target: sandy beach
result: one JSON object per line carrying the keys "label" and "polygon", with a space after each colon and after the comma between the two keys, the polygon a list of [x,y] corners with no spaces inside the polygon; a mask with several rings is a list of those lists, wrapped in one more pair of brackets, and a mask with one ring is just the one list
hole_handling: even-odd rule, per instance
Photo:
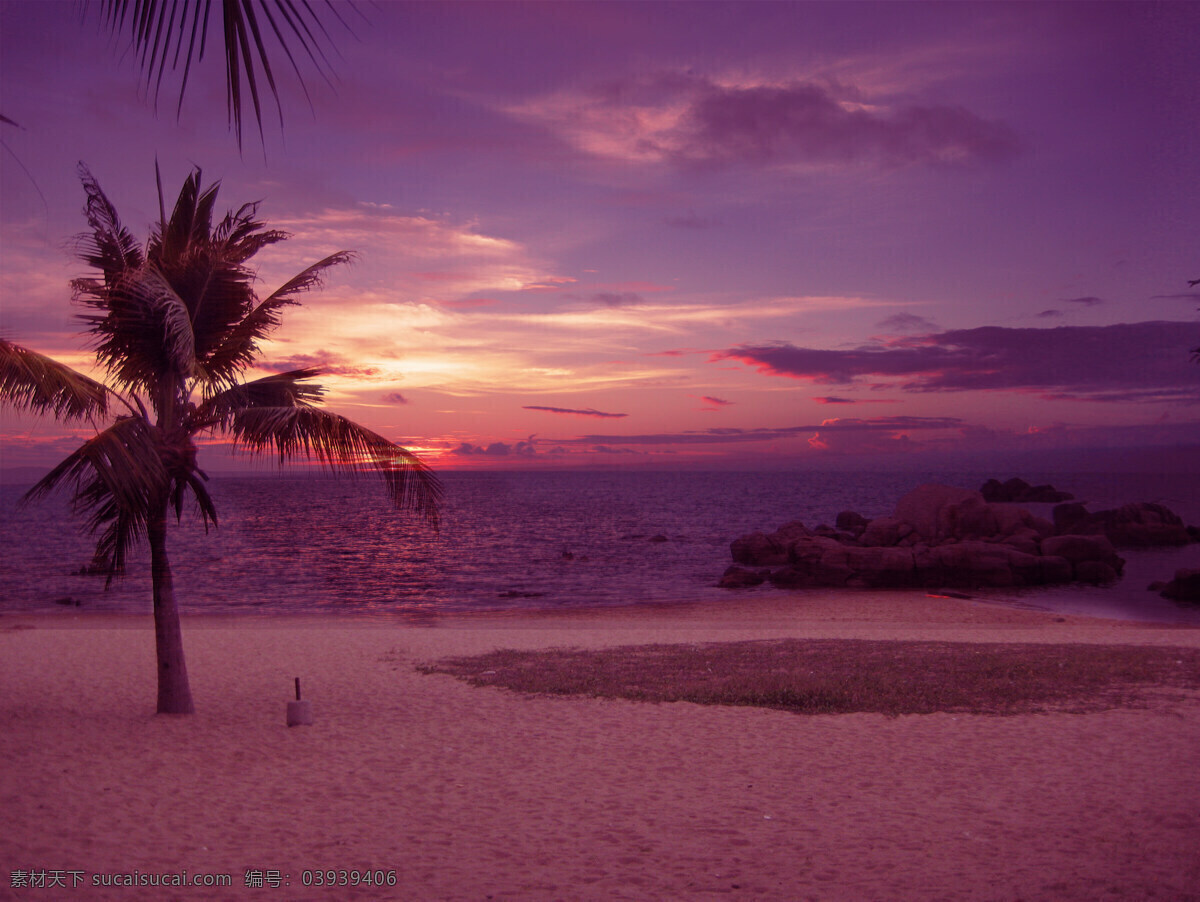
{"label": "sandy beach", "polygon": [[[803,595],[789,602],[621,608],[558,614],[489,614],[371,622],[315,617],[185,618],[185,644],[198,713],[191,717],[155,717],[153,641],[149,617],[0,615],[0,794],[7,826],[0,838],[0,898],[547,900],[667,899],[992,900],[1200,899],[1200,696],[1194,694],[1102,713],[1001,716],[798,715],[772,710],[571,698],[531,698],[416,671],[417,663],[499,648],[578,647],[788,637],[932,639],[971,642],[1067,642],[1200,647],[1200,629],[1075,618],[916,595],[879,593],[847,597]],[[183,873],[230,876],[229,887],[103,887],[109,876]],[[307,887],[328,870],[382,871],[392,886]],[[312,727],[286,727],[285,712],[297,675],[315,712]],[[12,886],[31,870],[66,884],[43,889]]]}

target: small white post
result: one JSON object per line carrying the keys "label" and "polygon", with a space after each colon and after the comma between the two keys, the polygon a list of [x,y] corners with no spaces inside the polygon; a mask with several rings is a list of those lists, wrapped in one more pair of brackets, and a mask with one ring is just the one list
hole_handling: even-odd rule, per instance
{"label": "small white post", "polygon": [[301,700],[300,682],[299,677],[295,677],[295,690],[296,700],[288,702],[287,711],[287,723],[289,727],[300,725],[313,725],[313,714],[311,702],[307,700]]}

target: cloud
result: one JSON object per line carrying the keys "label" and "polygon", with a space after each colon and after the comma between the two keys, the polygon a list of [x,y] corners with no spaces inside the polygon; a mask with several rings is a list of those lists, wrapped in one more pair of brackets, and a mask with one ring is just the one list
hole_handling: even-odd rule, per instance
{"label": "cloud", "polygon": [[1059,393],[1048,392],[1039,396],[1046,400],[1079,400],[1106,403],[1130,402],[1134,403],[1163,402],[1173,402],[1189,404],[1200,403],[1200,392],[1194,387],[1182,387],[1180,388],[1160,388],[1136,389],[1101,392],[1095,392],[1084,395],[1065,392]]}
{"label": "cloud", "polygon": [[475,292],[515,291],[543,285],[561,286],[566,280],[547,272],[519,242],[482,232],[475,222],[458,222],[423,212],[403,213],[385,206],[362,203],[351,207],[331,207],[273,219],[272,224],[293,234],[293,239],[273,249],[270,262],[271,274],[264,277],[268,284],[286,279],[299,270],[336,249],[349,248],[357,253],[358,282],[378,282],[380,293],[397,301],[458,301]]}
{"label": "cloud", "polygon": [[921,333],[930,333],[937,329],[936,324],[926,318],[907,313],[899,313],[877,322],[876,327],[892,332]]}
{"label": "cloud", "polygon": [[1014,156],[1020,147],[1013,131],[1002,123],[988,121],[958,105],[898,103],[883,95],[868,96],[855,87],[805,80],[765,81],[745,77],[717,79],[688,73],[660,72],[606,82],[586,92],[564,91],[509,110],[553,129],[590,154],[629,161],[664,162],[684,167],[715,167],[874,166],[887,168],[909,164],[952,165],[1000,161]]}
{"label": "cloud", "polygon": [[813,349],[784,344],[737,347],[714,355],[712,360],[737,359],[772,375],[808,380],[820,384],[849,384],[864,376],[896,379],[894,386],[913,392],[986,390],[1055,391],[1063,397],[1105,399],[1112,393],[1196,390],[1197,373],[1187,360],[1185,335],[1194,330],[1194,323],[1146,322],[1097,327],[1060,327],[1049,329],[990,327],[951,331],[844,350]]}
{"label": "cloud", "polygon": [[1040,318],[1058,318],[1064,315],[1061,310],[1053,309],[1048,309],[1036,314]]}
{"label": "cloud", "polygon": [[1093,296],[1084,296],[1086,297],[1071,298],[1064,301],[1066,303],[1072,303],[1090,307],[1100,305],[1105,303],[1103,299]]}
{"label": "cloud", "polygon": [[607,443],[611,445],[738,444],[797,438],[819,432],[853,432],[857,433],[942,430],[963,428],[964,422],[958,417],[943,417],[896,416],[871,418],[830,418],[816,424],[748,429],[728,427],[678,433],[662,433],[619,435],[587,435],[564,441],[564,443],[586,444]]}
{"label": "cloud", "polygon": [[499,303],[496,299],[484,298],[466,298],[464,299],[441,300],[436,302],[441,306],[452,309],[471,309],[489,306],[493,306]]}
{"label": "cloud", "polygon": [[900,403],[894,399],[856,399],[833,396],[825,396],[821,397],[813,397],[812,400],[820,404],[829,405],[883,404]]}
{"label": "cloud", "polygon": [[1002,159],[1014,154],[1017,142],[1005,127],[987,122],[958,106],[907,106],[885,112],[871,106],[848,103],[824,86],[800,83],[780,87],[724,88],[710,86],[688,111],[673,137],[677,140],[669,153],[685,162],[768,164],[778,162],[852,163],[869,162],[890,165],[913,163],[954,163]]}
{"label": "cloud", "polygon": [[588,299],[593,303],[611,308],[615,308],[640,305],[644,303],[644,298],[635,292],[627,291],[622,293],[602,292],[594,294]]}
{"label": "cloud", "polygon": [[383,398],[383,400],[388,403],[406,405],[411,402],[400,392],[392,392],[387,394]]}
{"label": "cloud", "polygon": [[529,441],[521,441],[514,444],[510,444],[502,442],[494,442],[486,446],[463,442],[449,453],[457,456],[472,457],[506,458],[511,457],[533,457],[536,453],[534,443]]}
{"label": "cloud", "polygon": [[559,414],[574,415],[601,418],[623,418],[629,415],[625,413],[616,413],[604,412],[589,408],[587,409],[572,409],[543,406],[524,406],[523,409],[529,410],[549,412]]}
{"label": "cloud", "polygon": [[870,434],[822,431],[814,434],[807,442],[809,448],[818,453],[831,454],[889,454],[909,452],[918,450],[922,447],[906,433],[890,434]]}
{"label": "cloud", "polygon": [[295,354],[285,357],[274,357],[261,363],[260,368],[281,372],[312,368],[319,370],[319,375],[335,375],[365,377],[380,375],[380,369],[374,366],[351,363],[346,357],[326,350],[318,350],[310,354]]}

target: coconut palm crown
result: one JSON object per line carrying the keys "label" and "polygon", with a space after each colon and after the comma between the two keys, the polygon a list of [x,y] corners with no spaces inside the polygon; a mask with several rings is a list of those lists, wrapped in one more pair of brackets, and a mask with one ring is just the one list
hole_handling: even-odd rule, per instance
{"label": "coconut palm crown", "polygon": [[168,512],[179,518],[189,497],[206,527],[217,524],[217,514],[197,461],[196,436],[223,434],[244,450],[274,454],[281,463],[301,456],[334,470],[371,471],[381,477],[394,504],[420,513],[436,529],[441,490],[438,480],[415,455],[378,434],[317,406],[324,390],[311,381],[318,369],[300,369],[243,382],[242,375],[256,362],[262,341],[280,324],[282,311],[321,283],[327,269],[350,261],[352,254],[340,251],[312,264],[263,299],[256,294],[250,261],[260,250],[289,237],[257,220],[257,204],[248,204],[213,221],[219,183],[202,190],[199,169],[189,174],[168,219],[159,187],[161,218],[143,249],[121,223],[115,209],[85,166],[80,166],[89,231],[80,237],[80,256],[96,273],[71,283],[108,384],[97,381],[47,357],[0,338],[0,398],[15,408],[95,423],[98,431],[26,493],[31,500],[61,487],[71,487],[74,506],[98,537],[95,563],[111,579],[123,572],[130,549],[144,541],[150,546],[158,665],[158,712],[191,713],[193,706],[184,660],[177,605],[166,547]]}

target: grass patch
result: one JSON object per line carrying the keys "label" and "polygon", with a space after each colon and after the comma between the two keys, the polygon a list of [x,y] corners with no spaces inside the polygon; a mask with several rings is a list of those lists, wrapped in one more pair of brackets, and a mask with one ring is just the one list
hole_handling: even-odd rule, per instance
{"label": "grass patch", "polygon": [[1200,650],[1161,647],[843,640],[764,640],[703,644],[629,646],[591,650],[570,648],[532,651],[501,650],[478,656],[451,658],[417,668],[424,673],[450,674],[478,687],[500,687],[532,695],[556,695],[774,708],[802,714],[879,713],[892,716],[941,712],[1000,715],[1046,712],[1084,713],[1145,704],[1164,690],[1200,690]]}

